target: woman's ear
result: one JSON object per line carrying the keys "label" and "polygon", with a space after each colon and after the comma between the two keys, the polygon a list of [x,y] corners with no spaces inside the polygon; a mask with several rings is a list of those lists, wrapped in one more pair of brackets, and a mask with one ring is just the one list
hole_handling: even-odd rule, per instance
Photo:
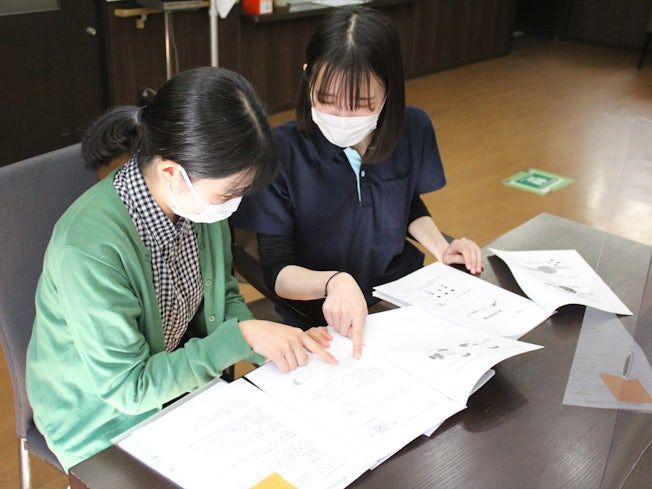
{"label": "woman's ear", "polygon": [[304,63],[302,67],[302,68],[304,72],[306,71],[308,66],[307,63]]}
{"label": "woman's ear", "polygon": [[156,171],[160,178],[162,178],[166,183],[170,184],[174,182],[178,177],[179,170],[180,168],[179,164],[171,160],[163,159],[158,159],[154,164],[156,168]]}

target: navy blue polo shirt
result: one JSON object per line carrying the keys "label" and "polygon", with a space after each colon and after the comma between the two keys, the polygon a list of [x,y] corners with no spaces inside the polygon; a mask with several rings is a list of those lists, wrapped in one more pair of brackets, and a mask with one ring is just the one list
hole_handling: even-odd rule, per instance
{"label": "navy blue polo shirt", "polygon": [[355,278],[369,303],[374,303],[371,293],[373,287],[401,277],[423,266],[424,255],[406,239],[410,206],[415,196],[437,190],[445,185],[445,177],[433,127],[428,115],[420,109],[406,106],[404,126],[393,153],[381,162],[361,165],[359,193],[357,177],[342,148],[332,144],[318,130],[307,132],[300,130],[295,122],[287,123],[273,130],[280,161],[280,172],[275,182],[265,189],[244,198],[232,220],[234,226],[264,234],[279,235],[292,235],[295,243],[296,265],[319,271],[332,270],[348,272]]}

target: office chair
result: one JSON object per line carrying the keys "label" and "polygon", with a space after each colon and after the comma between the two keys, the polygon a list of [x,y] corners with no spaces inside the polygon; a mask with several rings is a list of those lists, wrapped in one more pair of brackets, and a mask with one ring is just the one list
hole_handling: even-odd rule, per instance
{"label": "office chair", "polygon": [[32,329],[35,312],[34,300],[37,282],[41,273],[44,254],[55,223],[72,202],[97,181],[96,173],[86,170],[77,144],[0,168],[0,336],[12,382],[14,397],[16,431],[19,443],[20,489],[31,489],[29,453],[35,454],[63,472],[62,468],[33,422],[32,410],[27,397],[25,383],[25,370],[26,352]]}

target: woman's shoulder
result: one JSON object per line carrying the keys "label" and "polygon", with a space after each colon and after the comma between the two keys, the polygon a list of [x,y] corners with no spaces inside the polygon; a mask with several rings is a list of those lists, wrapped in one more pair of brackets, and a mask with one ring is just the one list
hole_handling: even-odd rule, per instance
{"label": "woman's shoulder", "polygon": [[424,130],[432,130],[433,126],[431,119],[428,113],[422,109],[414,106],[406,106],[405,111],[405,127],[411,130],[419,129]]}
{"label": "woman's shoulder", "polygon": [[55,224],[50,244],[63,248],[68,247],[74,248],[85,254],[94,255],[97,249],[112,243],[119,245],[124,244],[126,238],[130,232],[127,208],[120,208],[120,199],[112,184],[111,177],[105,177],[76,199]]}
{"label": "woman's shoulder", "polygon": [[302,132],[296,120],[291,120],[273,128],[272,133],[276,141],[277,140],[294,140],[301,139],[303,136]]}
{"label": "woman's shoulder", "polygon": [[312,131],[307,131],[300,127],[296,121],[290,121],[279,126],[273,129],[273,135],[281,166],[286,170],[289,170],[297,165],[303,166],[306,160],[310,160],[320,153],[322,146],[320,145],[318,135]]}

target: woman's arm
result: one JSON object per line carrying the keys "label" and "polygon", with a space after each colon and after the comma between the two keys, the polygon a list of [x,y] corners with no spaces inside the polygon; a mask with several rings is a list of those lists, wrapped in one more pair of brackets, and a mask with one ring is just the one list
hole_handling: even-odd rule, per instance
{"label": "woman's arm", "polygon": [[465,238],[455,239],[450,245],[444,237],[431,217],[429,215],[419,217],[411,222],[408,227],[408,232],[421,244],[442,263],[447,264],[464,264],[470,272],[476,274],[482,272],[482,254],[480,249],[474,241]]}
{"label": "woman's arm", "polygon": [[426,248],[427,251],[437,258],[437,260],[443,262],[444,251],[448,248],[449,244],[430,216],[422,216],[411,222],[408,227],[408,231],[412,237]]}
{"label": "woman's arm", "polygon": [[291,300],[307,301],[325,298],[323,312],[326,321],[342,334],[352,338],[353,342],[354,357],[358,358],[361,353],[362,333],[365,320],[368,312],[365,298],[356,281],[350,274],[338,270],[322,271],[314,271],[295,264],[294,243],[291,235],[277,236],[258,234],[258,244],[261,264],[267,285],[280,297]]}
{"label": "woman's arm", "polygon": [[256,353],[273,360],[284,371],[308,360],[304,349],[315,352],[327,361],[335,362],[334,358],[313,339],[297,328],[264,321],[229,319],[218,325],[205,338],[193,338],[174,351],[152,353],[146,339],[139,329],[138,320],[142,313],[142,305],[123,272],[78,250],[69,247],[64,250],[60,263],[62,280],[59,297],[68,328],[87,372],[93,380],[100,398],[122,412],[134,415],[146,412],[199,387],[220,375],[223,369]]}

